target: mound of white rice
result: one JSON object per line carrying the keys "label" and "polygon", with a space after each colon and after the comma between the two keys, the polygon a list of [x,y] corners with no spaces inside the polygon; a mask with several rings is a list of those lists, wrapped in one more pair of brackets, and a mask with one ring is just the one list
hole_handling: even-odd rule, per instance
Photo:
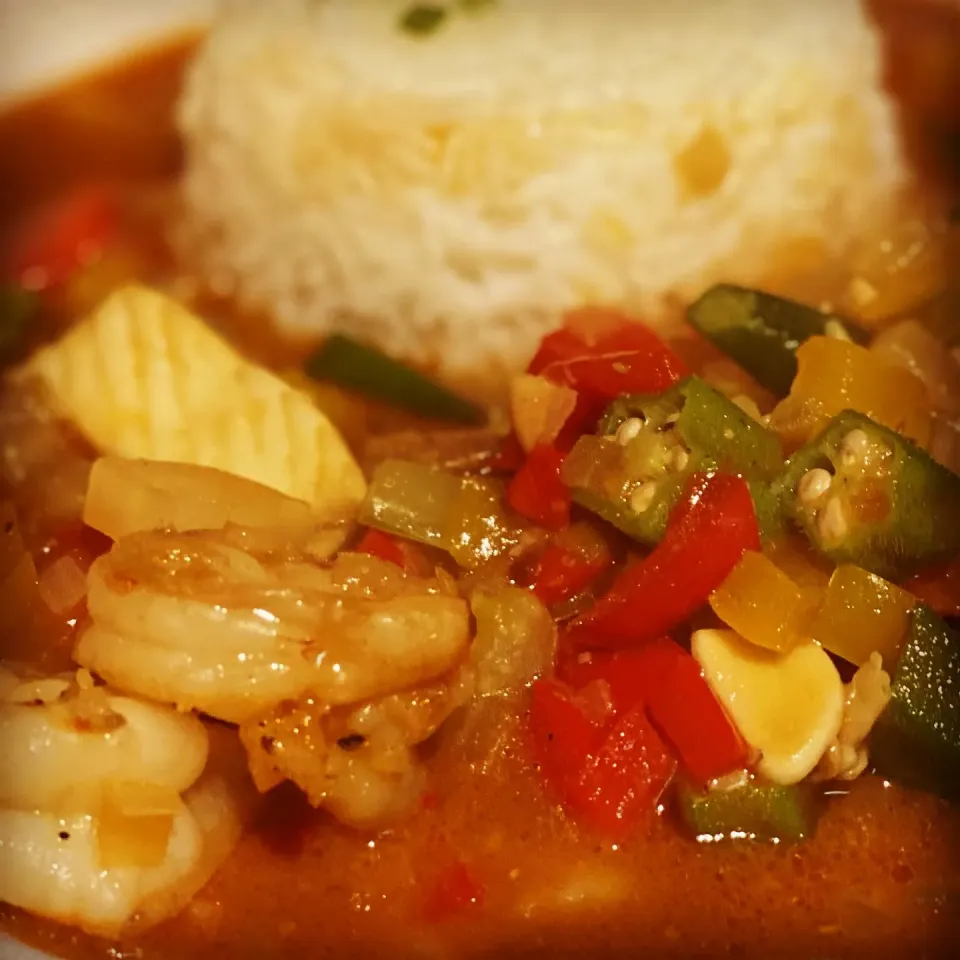
{"label": "mound of white rice", "polygon": [[447,11],[435,29],[417,34],[400,26],[412,0],[234,0],[204,43],[189,76],[179,115],[188,157],[185,185],[189,224],[208,277],[256,308],[266,308],[288,331],[319,333],[339,326],[405,356],[463,368],[496,358],[519,365],[562,309],[588,301],[614,302],[655,317],[668,293],[692,297],[716,278],[755,282],[776,251],[795,242],[820,244],[835,254],[889,209],[906,176],[891,106],[881,88],[879,37],[858,0],[492,0],[437,0]]}

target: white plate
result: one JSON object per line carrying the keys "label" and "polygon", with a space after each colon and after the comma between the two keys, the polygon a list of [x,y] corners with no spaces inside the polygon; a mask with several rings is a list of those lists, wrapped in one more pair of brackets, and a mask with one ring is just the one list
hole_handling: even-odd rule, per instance
{"label": "white plate", "polygon": [[0,104],[81,71],[131,48],[207,21],[219,0],[0,0]]}
{"label": "white plate", "polygon": [[[0,0],[0,110],[10,102],[111,59],[123,52],[207,22],[219,0]],[[30,949],[8,938],[0,936],[0,960],[54,960],[50,955]]]}

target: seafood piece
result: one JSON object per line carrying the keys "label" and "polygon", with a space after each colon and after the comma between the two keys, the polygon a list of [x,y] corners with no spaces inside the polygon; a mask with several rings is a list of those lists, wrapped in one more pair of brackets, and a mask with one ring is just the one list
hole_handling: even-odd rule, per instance
{"label": "seafood piece", "polygon": [[325,808],[343,823],[365,828],[381,826],[407,814],[422,794],[425,773],[413,748],[433,735],[453,712],[466,703],[472,690],[472,674],[466,668],[430,685],[349,707],[327,708],[312,698],[281,705],[266,716],[240,726],[240,738],[248,752],[251,772],[258,789],[265,791],[287,778],[303,789],[312,805]]}
{"label": "seafood piece", "polygon": [[258,717],[280,702],[310,696],[328,705],[343,705],[372,699],[428,682],[454,668],[467,649],[470,634],[467,605],[437,580],[409,576],[393,565],[368,555],[344,554],[328,567],[317,564],[304,545],[291,544],[289,534],[228,526],[218,532],[137,533],[123,538],[91,567],[87,603],[93,624],[82,633],[75,652],[77,661],[120,688],[232,722]]}
{"label": "seafood piece", "polygon": [[98,935],[116,937],[134,927],[148,926],[176,913],[207,880],[236,844],[241,828],[240,810],[224,777],[203,774],[208,752],[208,734],[196,717],[114,693],[96,685],[85,670],[72,677],[26,677],[2,666],[0,680],[0,900]]}

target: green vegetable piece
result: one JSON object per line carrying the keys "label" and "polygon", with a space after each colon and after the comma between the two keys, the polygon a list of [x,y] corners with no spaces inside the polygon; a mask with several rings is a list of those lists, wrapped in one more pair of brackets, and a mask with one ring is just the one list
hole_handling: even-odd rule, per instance
{"label": "green vegetable piece", "polygon": [[797,373],[796,351],[803,341],[814,335],[830,334],[834,329],[837,335],[848,337],[859,343],[867,343],[868,336],[850,323],[828,315],[806,305],[759,291],[722,283],[711,288],[688,308],[687,318],[694,327],[753,376],[759,383],[780,397],[786,396]]}
{"label": "green vegetable piece", "polygon": [[418,4],[407,9],[400,18],[400,27],[407,32],[419,36],[425,36],[430,34],[440,27],[448,14],[444,7],[433,4]]}
{"label": "green vegetable piece", "polygon": [[[569,469],[565,463],[564,478],[570,483],[574,500],[642,543],[653,545],[662,537],[670,513],[679,499],[690,475],[695,471],[719,469],[744,475],[752,489],[762,532],[770,538],[780,530],[779,501],[769,494],[769,484],[783,468],[783,456],[778,438],[713,387],[693,376],[658,396],[625,396],[611,403],[597,429],[602,438],[582,437],[571,452]],[[611,440],[621,428],[631,437],[626,443]],[[622,426],[629,420],[634,422],[633,429]]]}
{"label": "green vegetable piece", "polygon": [[341,334],[334,334],[306,361],[305,372],[314,379],[325,380],[396,407],[400,407],[427,418],[476,425],[486,422],[486,414],[479,406],[454,393],[432,379],[370,347]]}
{"label": "green vegetable piece", "polygon": [[816,549],[837,563],[852,563],[893,582],[937,560],[947,560],[960,549],[960,478],[908,439],[855,411],[843,411],[809,444],[793,454],[774,487],[783,511],[807,536]]}
{"label": "green vegetable piece", "polygon": [[399,460],[387,460],[378,465],[372,476],[359,518],[363,524],[445,550],[463,567],[474,568],[506,551],[519,541],[521,529],[504,508],[504,488],[500,482],[489,478],[458,476],[425,464]]}
{"label": "green vegetable piece", "polygon": [[891,682],[891,700],[875,725],[869,740],[869,754],[876,772],[887,778],[955,800],[960,800],[960,636],[940,617],[923,604],[913,610],[906,642]]}
{"label": "green vegetable piece", "polygon": [[9,362],[17,357],[27,337],[32,322],[40,309],[40,298],[38,294],[13,284],[0,284],[0,362]]}
{"label": "green vegetable piece", "polygon": [[676,787],[676,800],[682,821],[694,838],[711,841],[744,839],[769,842],[794,843],[813,835],[822,807],[822,792],[808,783],[783,786],[762,783],[752,780],[727,788],[718,787],[704,790],[686,780],[679,780]]}

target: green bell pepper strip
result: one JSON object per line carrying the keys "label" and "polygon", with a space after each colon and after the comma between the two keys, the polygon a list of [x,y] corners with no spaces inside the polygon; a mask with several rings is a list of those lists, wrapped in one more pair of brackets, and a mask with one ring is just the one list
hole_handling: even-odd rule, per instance
{"label": "green bell pepper strip", "polygon": [[960,800],[960,636],[940,617],[923,604],[912,611],[907,639],[892,678],[890,701],[875,725],[868,741],[869,756],[875,770],[881,776],[955,800]]}
{"label": "green bell pepper strip", "polygon": [[856,411],[839,413],[812,442],[793,454],[773,487],[784,515],[792,520],[807,536],[816,549],[837,563],[852,563],[893,582],[940,560],[950,559],[960,548],[960,478],[908,439]]}
{"label": "green bell pepper strip", "polygon": [[320,347],[305,363],[304,370],[311,378],[327,381],[392,406],[402,408],[425,418],[475,425],[486,423],[487,415],[481,407],[454,393],[436,381],[370,347],[341,334],[334,334],[327,338]]}
{"label": "green bell pepper strip", "polygon": [[13,284],[3,283],[0,287],[0,362],[9,362],[17,357],[28,335],[31,324],[40,309],[40,298],[38,294]]}
{"label": "green bell pepper strip", "polygon": [[372,476],[359,518],[364,525],[446,550],[462,567],[474,568],[503,553],[519,541],[523,526],[504,508],[504,485],[495,479],[456,475],[428,465],[398,460],[387,460],[378,465]]}
{"label": "green bell pepper strip", "polygon": [[868,334],[846,321],[842,321],[806,305],[759,291],[727,284],[711,287],[687,309],[687,318],[693,326],[742,367],[761,384],[779,397],[787,396],[797,371],[796,350],[803,341],[814,335],[830,334],[833,329],[840,335],[865,345],[869,339]]}
{"label": "green bell pepper strip", "polygon": [[[582,437],[573,448],[564,469],[564,478],[571,486],[574,500],[642,543],[653,545],[662,537],[668,517],[692,473],[719,470],[744,476],[751,488],[763,537],[772,539],[779,530],[779,502],[769,494],[769,485],[782,469],[784,461],[779,439],[717,390],[693,375],[664,393],[653,396],[626,396],[611,403],[598,426],[599,436]],[[624,445],[611,440],[629,419],[643,422]]]}
{"label": "green bell pepper strip", "polygon": [[742,839],[773,842],[794,843],[813,835],[823,804],[821,791],[809,783],[782,786],[763,783],[751,779],[730,788],[713,787],[705,791],[688,780],[677,781],[675,788],[675,800],[683,824],[694,838],[711,842]]}

